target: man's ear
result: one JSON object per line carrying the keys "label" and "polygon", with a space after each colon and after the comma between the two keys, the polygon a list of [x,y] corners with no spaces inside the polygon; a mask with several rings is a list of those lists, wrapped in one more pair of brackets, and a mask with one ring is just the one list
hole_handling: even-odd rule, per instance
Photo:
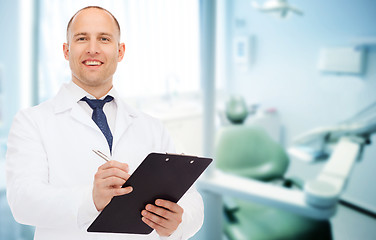
{"label": "man's ear", "polygon": [[65,59],[68,60],[69,60],[69,44],[68,43],[64,43],[63,46],[63,50]]}
{"label": "man's ear", "polygon": [[125,53],[125,45],[124,43],[120,43],[119,45],[118,58],[118,62],[122,61],[123,58]]}

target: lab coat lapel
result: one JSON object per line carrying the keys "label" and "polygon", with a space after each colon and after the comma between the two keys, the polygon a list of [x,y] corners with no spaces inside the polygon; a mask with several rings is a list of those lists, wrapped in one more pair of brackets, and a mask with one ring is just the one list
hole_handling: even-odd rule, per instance
{"label": "lab coat lapel", "polygon": [[76,103],[75,103],[72,108],[71,114],[72,118],[73,118],[82,123],[98,131],[100,131],[99,127],[95,124],[95,123],[85,111]]}
{"label": "lab coat lapel", "polygon": [[113,134],[114,138],[113,145],[113,149],[115,148],[117,144],[120,140],[123,135],[132,123],[133,122],[133,118],[137,116],[133,109],[132,109],[128,106],[120,99],[117,102],[118,106],[117,110],[115,126],[115,131]]}
{"label": "lab coat lapel", "polygon": [[54,103],[54,108],[55,114],[61,113],[65,111],[67,111],[71,109],[71,117],[83,124],[84,124],[92,128],[97,131],[101,131],[100,130],[93,120],[90,117],[78,104],[77,102],[72,96],[69,92],[67,88],[67,84],[64,84],[54,99],[55,105]]}

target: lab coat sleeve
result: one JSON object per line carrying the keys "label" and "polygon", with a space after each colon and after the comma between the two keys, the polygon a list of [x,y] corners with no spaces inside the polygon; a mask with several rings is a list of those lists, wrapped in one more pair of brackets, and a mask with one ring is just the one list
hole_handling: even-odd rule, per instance
{"label": "lab coat sleeve", "polygon": [[8,139],[8,146],[6,159],[7,185],[7,198],[15,220],[20,223],[45,228],[61,228],[70,227],[77,228],[77,220],[78,210],[88,190],[78,187],[69,188],[52,186],[49,182],[49,173],[48,160],[38,128],[35,119],[30,111],[22,111],[16,115],[12,125]]}
{"label": "lab coat sleeve", "polygon": [[[183,240],[188,239],[198,232],[201,227],[203,223],[204,217],[204,208],[203,201],[200,194],[199,194],[194,185],[183,195],[183,197],[179,200],[178,205],[182,207],[184,211],[183,214],[181,223],[173,234],[168,237],[159,237],[163,240]],[[169,135],[166,130],[163,135],[163,142],[165,147],[167,147],[166,151],[171,153],[175,152],[173,144]]]}

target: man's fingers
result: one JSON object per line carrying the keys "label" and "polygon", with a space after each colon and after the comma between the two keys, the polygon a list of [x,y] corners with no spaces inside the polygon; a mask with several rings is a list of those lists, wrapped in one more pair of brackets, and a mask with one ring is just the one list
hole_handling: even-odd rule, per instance
{"label": "man's fingers", "polygon": [[96,209],[99,211],[103,210],[106,205],[111,201],[112,197],[127,194],[133,191],[133,187],[121,188],[130,176],[128,173],[129,169],[128,164],[115,161],[112,160],[107,162],[99,167],[97,172],[94,177],[93,198]]}
{"label": "man's fingers", "polygon": [[171,211],[167,210],[164,208],[158,207],[151,204],[149,204],[146,206],[146,210],[162,217],[166,219],[171,219],[173,217],[173,213]]}
{"label": "man's fingers", "polygon": [[160,236],[169,236],[175,231],[178,226],[178,224],[174,224],[174,223],[167,219],[165,219],[152,213],[145,210],[141,211],[142,216],[143,214],[142,221],[152,228],[155,229]]}
{"label": "man's fingers", "polygon": [[167,229],[160,225],[154,222],[146,217],[142,217],[142,221],[145,223],[153,229],[155,229],[157,232],[166,231]]}
{"label": "man's fingers", "polygon": [[166,220],[166,219],[156,215],[152,213],[145,210],[144,209],[141,213],[143,217],[155,224],[161,227],[165,227],[163,226],[167,225],[168,220]]}
{"label": "man's fingers", "polygon": [[182,221],[183,209],[176,203],[169,201],[165,200],[157,199],[155,203],[159,205],[157,206],[151,204],[147,204],[145,208],[141,213],[142,217],[142,221],[143,221],[152,228],[155,229],[160,236],[168,236],[172,234],[178,227]]}
{"label": "man's fingers", "polygon": [[183,213],[183,208],[182,208],[177,204],[173,202],[161,199],[157,199],[155,202],[156,205],[160,207],[162,207],[171,211],[171,212],[178,213]]}
{"label": "man's fingers", "polygon": [[130,176],[130,174],[118,168],[111,168],[107,169],[104,170],[100,171],[99,171],[95,174],[95,178],[100,179],[106,179],[106,178],[114,176],[120,178],[124,179],[124,181],[128,180],[128,179]]}
{"label": "man's fingers", "polygon": [[114,160],[110,160],[112,161],[109,161],[99,167],[98,170],[105,170],[111,168],[118,168],[126,172],[129,172],[129,168],[128,164],[119,162]]}
{"label": "man's fingers", "polygon": [[129,187],[123,188],[116,188],[112,189],[112,195],[114,196],[118,196],[128,194],[132,192],[133,190],[133,189],[130,185]]}
{"label": "man's fingers", "polygon": [[121,178],[115,177],[108,177],[108,178],[97,181],[97,187],[101,187],[105,188],[112,187],[121,187],[125,182],[125,180]]}

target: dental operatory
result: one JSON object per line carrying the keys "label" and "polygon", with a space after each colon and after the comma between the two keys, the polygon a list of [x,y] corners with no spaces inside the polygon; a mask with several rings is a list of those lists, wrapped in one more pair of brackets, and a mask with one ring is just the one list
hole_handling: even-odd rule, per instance
{"label": "dental operatory", "polygon": [[[376,1],[304,0],[96,0],[0,0],[0,182],[0,240],[62,239],[182,239],[205,240],[369,240],[376,239],[376,78]],[[210,159],[210,165],[201,171],[175,200],[169,194],[174,191],[166,187],[160,194],[151,182],[145,189],[155,189],[159,194],[150,202],[145,201],[134,221],[124,214],[110,215],[109,219],[122,229],[121,217],[129,219],[129,230],[91,230],[95,222],[104,227],[113,224],[101,219],[119,199],[142,197],[136,186],[125,187],[128,179],[135,179],[143,159],[152,152],[169,155],[162,164],[175,164],[174,156],[189,159],[178,179],[183,178],[204,159]],[[147,228],[146,234],[132,225]],[[158,176],[157,166],[150,174]],[[183,187],[175,182],[177,190]]]}

